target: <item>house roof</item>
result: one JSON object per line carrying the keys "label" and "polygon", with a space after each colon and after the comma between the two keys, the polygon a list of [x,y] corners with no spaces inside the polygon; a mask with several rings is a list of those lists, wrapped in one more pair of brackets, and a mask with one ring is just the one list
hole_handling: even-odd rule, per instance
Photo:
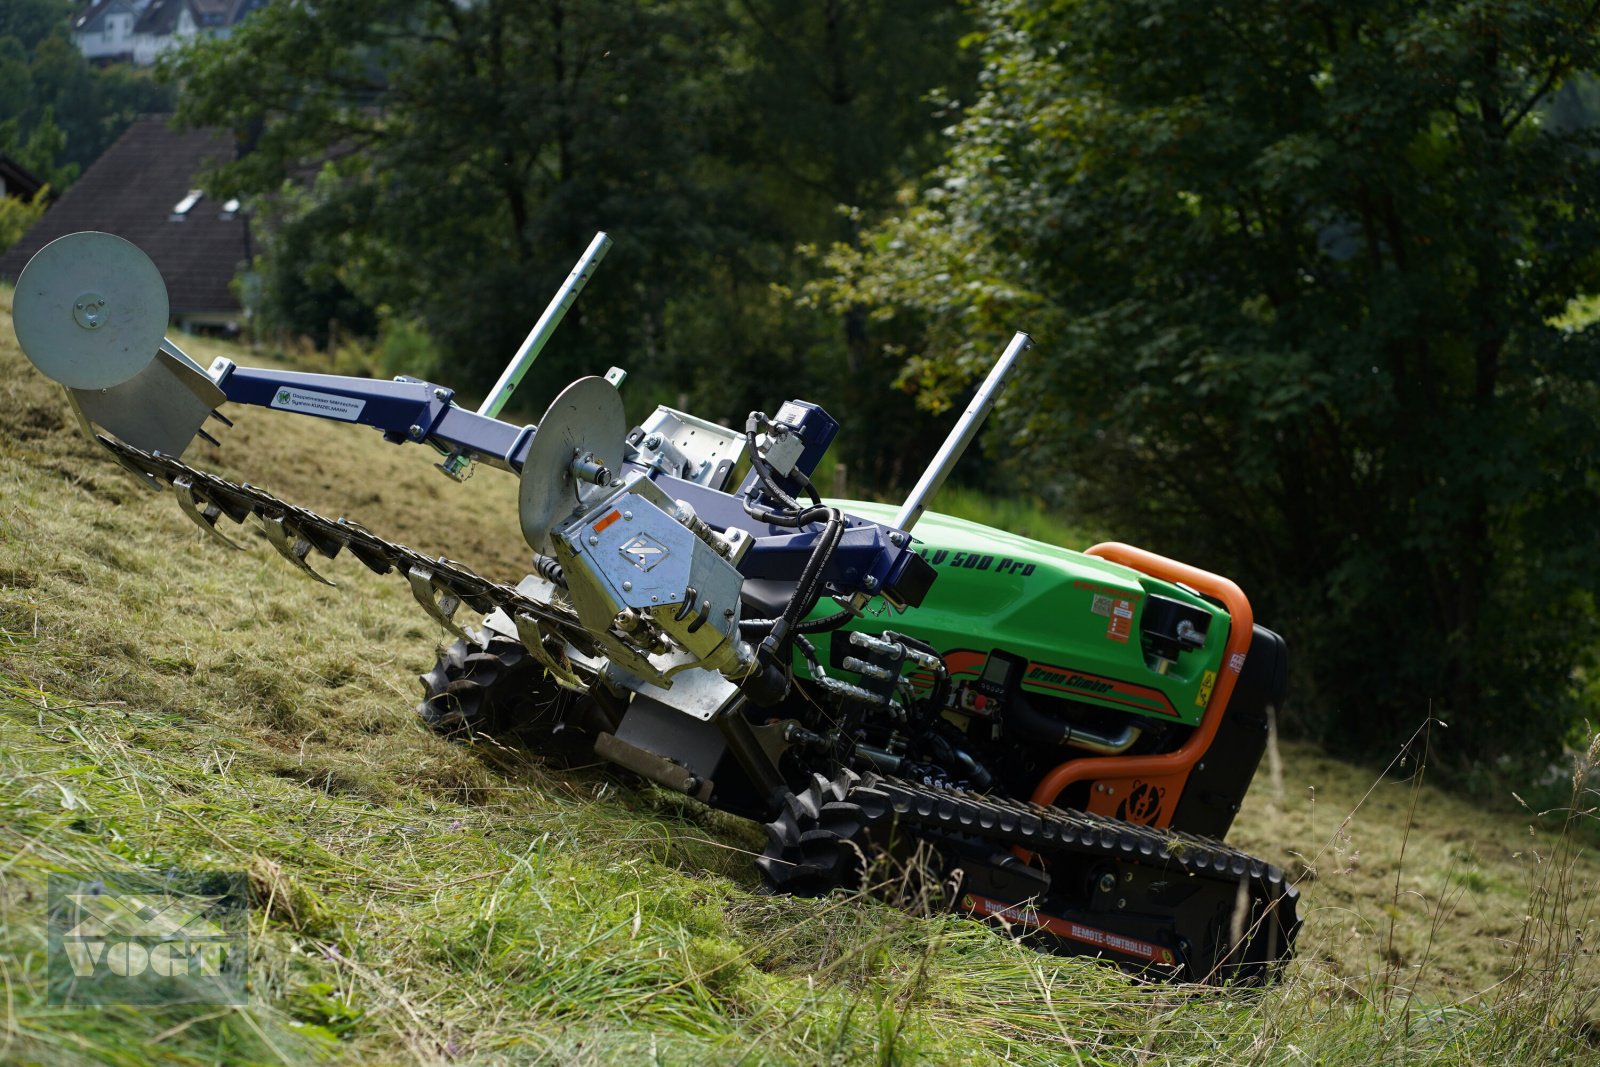
{"label": "house roof", "polygon": [[233,137],[213,130],[175,131],[168,126],[168,115],[139,118],[0,259],[0,278],[14,283],[31,256],[50,241],[75,231],[96,230],[113,233],[136,244],[154,261],[166,282],[172,314],[235,311],[240,304],[229,288],[232,278],[248,263],[251,255],[247,222],[242,212],[227,213],[212,197],[201,197],[180,214],[175,212],[197,186],[196,178],[207,162],[232,160],[235,152]]}
{"label": "house roof", "polygon": [[[182,11],[186,4],[186,0],[153,0],[138,19],[134,29],[135,34],[149,34],[157,36],[169,36],[175,31]],[[200,25],[200,20],[195,18],[196,26]]]}
{"label": "house roof", "polygon": [[14,196],[26,200],[31,200],[41,187],[46,184],[43,180],[6,155],[0,152],[0,188],[4,189],[6,195]]}
{"label": "house roof", "polygon": [[111,11],[135,12],[136,8],[130,0],[91,0],[71,19],[71,29],[75,32],[87,32],[95,29],[102,16]]}

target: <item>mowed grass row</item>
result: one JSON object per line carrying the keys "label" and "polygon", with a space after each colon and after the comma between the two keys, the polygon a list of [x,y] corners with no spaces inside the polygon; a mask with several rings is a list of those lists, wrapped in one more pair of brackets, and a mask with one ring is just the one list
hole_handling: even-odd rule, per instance
{"label": "mowed grass row", "polygon": [[[144,491],[75,433],[59,393],[25,365],[9,329],[9,290],[0,296],[0,1063],[409,1062],[911,1063],[1592,1062],[1594,959],[1574,937],[1592,942],[1595,866],[1570,852],[1577,837],[1557,838],[1389,776],[1358,806],[1374,775],[1289,747],[1275,776],[1265,767],[1236,834],[1242,845],[1305,874],[1303,954],[1280,988],[1252,995],[1137,985],[1097,965],[1039,956],[972,922],[913,916],[855,897],[808,901],[760,896],[748,854],[762,845],[754,828],[658,790],[633,788],[597,770],[555,775],[522,753],[445,744],[417,726],[415,676],[448,638],[415,607],[404,584],[343,559],[322,564],[338,590],[307,582],[246,531],[246,554],[210,543],[164,497]],[[247,1007],[52,1007],[45,990],[45,886],[49,873],[173,868],[244,870],[251,886],[251,1000]],[[486,471],[460,487],[431,470],[429,453],[382,444],[374,432],[246,409],[220,450],[198,447],[189,460],[510,580],[525,567],[511,479]],[[196,357],[260,358],[196,344]]]}

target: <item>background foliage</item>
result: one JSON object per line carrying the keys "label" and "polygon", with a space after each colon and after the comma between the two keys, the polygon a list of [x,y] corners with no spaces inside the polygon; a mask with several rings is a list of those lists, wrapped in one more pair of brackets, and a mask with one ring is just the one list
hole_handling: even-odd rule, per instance
{"label": "background foliage", "polygon": [[1597,334],[1552,326],[1573,299],[1600,287],[1600,186],[1594,175],[1595,132],[1580,122],[1546,121],[1553,92],[1597,60],[1596,4],[1391,1],[1187,4],[1170,0],[998,0],[983,7],[983,93],[952,134],[946,163],[902,212],[875,230],[864,255],[842,248],[833,258],[855,281],[834,291],[853,301],[914,309],[931,327],[908,375],[937,397],[968,379],[978,354],[1015,324],[1028,324],[1041,341],[1025,403],[1010,404],[1002,422],[1011,462],[1073,488],[1074,498],[1130,535],[1241,578],[1309,668],[1295,705],[1324,737],[1351,745],[1389,746],[1427,706],[1450,720],[1450,751],[1483,755],[1544,750],[1573,726],[1580,672],[1594,645],[1597,394]]}
{"label": "background foliage", "polygon": [[[1048,496],[1080,520],[1237,577],[1296,649],[1298,726],[1348,747],[1386,749],[1430,708],[1452,722],[1446,750],[1464,759],[1549,752],[1586,714],[1583,687],[1596,641],[1594,532],[1600,360],[1592,311],[1600,283],[1596,69],[1599,3],[1459,0],[1184,4],[1178,0],[998,0],[932,7],[909,0],[549,0],[543,3],[332,0],[267,6],[226,40],[197,41],[168,66],[183,122],[232,128],[253,151],[212,176],[213,193],[252,197],[263,255],[253,299],[263,328],[328,346],[374,336],[387,371],[431,375],[471,393],[488,385],[596,227],[618,242],[520,402],[535,416],[559,383],[621,363],[634,372],[631,404],[667,401],[730,419],[798,394],[821,401],[845,422],[840,449],[854,486],[889,491],[909,483],[962,391],[1017,326],[1041,343],[983,458],[968,463],[990,493]],[[52,0],[23,0],[0,17],[1,143],[63,181],[149,85],[77,60]]]}
{"label": "background foliage", "polygon": [[[124,66],[93,67],[69,40],[68,17],[78,6],[51,0],[6,0],[0,7],[0,150],[61,191],[89,164],[95,160],[139,114],[171,110],[172,93],[145,73]],[[0,230],[0,250],[11,243]]]}
{"label": "background foliage", "polygon": [[[862,309],[838,315],[798,308],[791,296],[817,269],[796,246],[854,241],[861,220],[936,158],[937,116],[925,93],[972,77],[956,39],[970,26],[961,11],[899,0],[791,5],[773,0],[634,2],[571,0],[535,5],[496,0],[474,5],[342,0],[316,6],[273,4],[224,41],[199,42],[174,64],[183,121],[240,129],[255,151],[214,177],[218,193],[270,195],[277,236],[262,267],[268,324],[326,345],[334,326],[370,333],[385,307],[412,311],[438,346],[449,381],[468,390],[487,387],[597,228],[610,230],[618,244],[546,356],[540,383],[518,396],[534,415],[570,377],[624,362],[661,399],[689,401],[730,417],[801,392],[828,401],[863,387],[887,389],[897,367],[867,346]],[[857,455],[884,477],[901,474],[900,450],[881,441]],[[915,426],[920,417],[907,397],[895,414]],[[865,420],[849,403],[834,403],[846,419]]]}

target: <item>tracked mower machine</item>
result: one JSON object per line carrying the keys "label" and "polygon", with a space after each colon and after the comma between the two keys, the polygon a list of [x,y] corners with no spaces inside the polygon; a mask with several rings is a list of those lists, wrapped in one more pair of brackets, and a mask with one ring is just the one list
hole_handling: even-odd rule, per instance
{"label": "tracked mower machine", "polygon": [[[1209,982],[1266,982],[1292,953],[1298,895],[1279,869],[1222,843],[1264,749],[1268,709],[1282,698],[1287,673],[1283,640],[1253,621],[1249,603],[1233,581],[1118,543],[1074,551],[924,511],[1031,341],[1013,337],[903,507],[820,499],[809,478],[839,427],[821,407],[795,399],[735,430],[664,406],[630,429],[619,395],[623,371],[573,381],[533,426],[496,417],[610,243],[599,234],[479,410],[459,406],[450,387],[406,377],[386,381],[195,363],[166,337],[166,290],[154,265],[129,242],[101,233],[63,237],[40,251],[18,280],[14,319],[19,342],[38,370],[63,385],[85,432],[145,485],[174,495],[187,517],[226,546],[240,547],[217,527],[255,517],[271,546],[316,580],[312,559],[347,552],[374,571],[403,577],[424,611],[459,638],[423,678],[422,719],[445,735],[495,734],[564,764],[604,762],[765,826],[769,845],[756,864],[771,890],[808,895],[871,885],[888,868],[911,869],[932,898],[1056,953],[1094,955],[1158,977]],[[515,475],[532,571],[513,586],[394,543],[347,518],[327,519],[250,484],[235,484],[181,462],[192,440],[227,424],[225,404],[246,404],[377,428],[390,443],[428,445],[445,475],[460,480],[477,464]]]}

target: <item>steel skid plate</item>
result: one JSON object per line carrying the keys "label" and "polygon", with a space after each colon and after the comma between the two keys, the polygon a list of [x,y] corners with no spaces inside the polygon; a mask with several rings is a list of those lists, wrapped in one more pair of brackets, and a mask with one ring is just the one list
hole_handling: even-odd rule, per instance
{"label": "steel skid plate", "polygon": [[522,531],[529,545],[541,553],[552,553],[549,531],[582,505],[588,493],[611,491],[580,478],[573,470],[574,463],[589,456],[613,475],[619,470],[627,427],[623,405],[616,388],[600,377],[585,377],[570,384],[552,403],[539,423],[523,464],[519,494],[519,512]]}
{"label": "steel skid plate", "polygon": [[109,389],[135,378],[155,359],[169,319],[168,293],[158,269],[145,253],[125,239],[108,233],[88,231],[67,235],[48,244],[31,258],[17,281],[12,318],[19,344],[28,358],[44,375],[72,389]]}

